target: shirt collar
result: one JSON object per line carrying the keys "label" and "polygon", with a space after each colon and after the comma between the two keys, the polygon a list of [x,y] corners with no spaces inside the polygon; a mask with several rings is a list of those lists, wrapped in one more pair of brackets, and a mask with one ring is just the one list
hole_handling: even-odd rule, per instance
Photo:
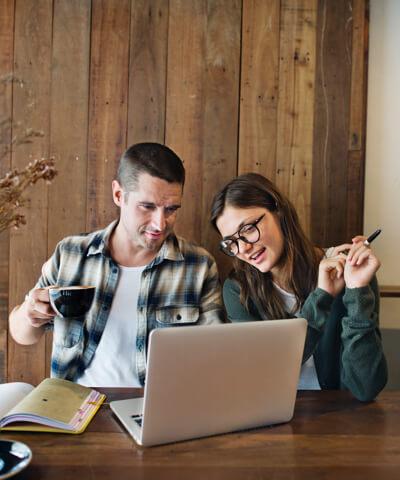
{"label": "shirt collar", "polygon": [[94,237],[88,250],[87,256],[99,254],[109,255],[109,247],[108,245],[111,234],[114,230],[117,225],[119,220],[115,220],[104,229],[96,233]]}
{"label": "shirt collar", "polygon": [[164,242],[159,252],[153,261],[149,264],[149,268],[159,264],[165,260],[176,261],[183,261],[184,257],[180,249],[178,240],[175,234],[171,233]]}

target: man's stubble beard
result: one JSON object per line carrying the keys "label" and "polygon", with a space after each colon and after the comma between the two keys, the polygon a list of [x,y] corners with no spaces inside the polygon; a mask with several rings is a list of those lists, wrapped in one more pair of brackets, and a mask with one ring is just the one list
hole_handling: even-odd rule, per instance
{"label": "man's stubble beard", "polygon": [[173,228],[169,228],[166,232],[162,239],[163,240],[153,240],[146,238],[145,233],[141,232],[139,236],[141,246],[142,246],[153,252],[156,251],[160,250],[163,244],[173,231]]}

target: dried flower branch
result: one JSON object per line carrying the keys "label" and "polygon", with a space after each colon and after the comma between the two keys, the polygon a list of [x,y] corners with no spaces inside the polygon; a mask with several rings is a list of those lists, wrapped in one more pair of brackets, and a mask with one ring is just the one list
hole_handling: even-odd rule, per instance
{"label": "dried flower branch", "polygon": [[[0,178],[0,233],[10,227],[16,228],[26,223],[25,216],[18,211],[27,203],[28,199],[23,196],[25,190],[38,181],[42,179],[50,183],[57,173],[55,168],[53,158],[47,159],[43,158],[29,163],[24,169],[20,170],[15,169],[6,173],[4,177]],[[44,136],[44,132],[28,128],[24,128],[20,122],[13,122],[10,118],[0,119],[0,161],[12,152],[15,147],[25,144],[33,142],[35,138]],[[0,77],[0,94],[4,94],[5,90],[7,84],[13,83],[17,84],[20,88],[24,88],[24,81],[11,74]]]}
{"label": "dried flower branch", "polygon": [[4,177],[0,178],[0,232],[8,228],[13,226],[17,228],[21,225],[26,223],[24,215],[20,214],[18,210],[27,203],[27,199],[23,197],[24,191],[30,186],[34,184],[39,180],[42,179],[49,183],[53,180],[57,173],[54,166],[54,158],[48,159],[35,160],[33,163],[29,163],[23,170],[13,170],[7,173]]}

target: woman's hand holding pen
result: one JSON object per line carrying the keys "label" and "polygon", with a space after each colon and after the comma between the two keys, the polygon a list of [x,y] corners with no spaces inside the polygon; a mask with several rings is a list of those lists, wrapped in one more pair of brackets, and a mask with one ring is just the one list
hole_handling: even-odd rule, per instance
{"label": "woman's hand holding pen", "polygon": [[368,285],[379,268],[381,263],[369,246],[365,244],[366,240],[365,237],[358,236],[353,239],[353,243],[347,254],[344,271],[344,280],[347,288],[360,288]]}
{"label": "woman's hand holding pen", "polygon": [[380,266],[380,262],[371,249],[370,244],[382,231],[377,229],[370,237],[357,236],[352,239],[353,244],[343,244],[333,248],[332,252],[328,258],[325,258],[320,262],[318,280],[318,287],[326,291],[335,297],[345,286],[348,288],[358,288],[367,286]]}

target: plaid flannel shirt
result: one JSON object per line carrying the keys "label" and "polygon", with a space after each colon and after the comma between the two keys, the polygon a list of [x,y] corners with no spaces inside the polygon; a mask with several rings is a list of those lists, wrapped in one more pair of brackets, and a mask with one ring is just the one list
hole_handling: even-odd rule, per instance
{"label": "plaid flannel shirt", "polygon": [[[142,272],[137,308],[137,339],[133,352],[136,356],[137,375],[143,386],[145,380],[147,340],[151,329],[181,325],[194,325],[224,322],[224,312],[216,263],[207,251],[172,234],[166,240],[154,260]],[[43,265],[42,274],[35,288],[41,288],[51,285],[65,286],[70,285],[96,285],[95,297],[91,309],[84,317],[64,319],[55,317],[53,325],[53,345],[51,367],[51,376],[76,381],[91,362],[105,327],[118,281],[119,267],[111,258],[108,246],[109,237],[116,225],[116,220],[105,229],[93,233],[67,237],[58,244],[51,258]]]}

